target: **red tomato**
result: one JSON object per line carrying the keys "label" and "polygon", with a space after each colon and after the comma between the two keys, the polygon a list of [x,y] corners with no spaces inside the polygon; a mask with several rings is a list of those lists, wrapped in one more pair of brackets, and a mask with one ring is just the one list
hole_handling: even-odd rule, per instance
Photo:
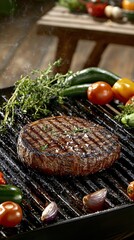
{"label": "red tomato", "polygon": [[89,101],[95,104],[103,105],[109,103],[113,98],[113,93],[111,85],[108,84],[108,83],[101,81],[97,81],[99,82],[96,82],[92,84],[88,87],[87,93],[87,97]]}
{"label": "red tomato", "polygon": [[4,178],[4,175],[1,171],[0,174],[0,184],[6,184],[6,182]]}
{"label": "red tomato", "polygon": [[130,99],[126,102],[125,106],[126,105],[134,104],[134,96],[130,97]]}
{"label": "red tomato", "polygon": [[104,14],[104,10],[107,5],[107,3],[97,2],[90,2],[86,4],[86,7],[88,12],[91,16],[98,17],[102,17],[106,14]]}
{"label": "red tomato", "polygon": [[0,204],[0,225],[4,226],[5,227],[13,227],[17,225],[21,222],[22,218],[22,210],[19,204],[16,203],[11,201],[7,201]]}
{"label": "red tomato", "polygon": [[130,198],[130,199],[134,200],[134,181],[130,182],[127,188],[127,193]]}

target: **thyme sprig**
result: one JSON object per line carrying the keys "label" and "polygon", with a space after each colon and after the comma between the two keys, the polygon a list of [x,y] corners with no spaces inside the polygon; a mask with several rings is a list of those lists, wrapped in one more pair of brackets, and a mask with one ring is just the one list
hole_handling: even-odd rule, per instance
{"label": "thyme sprig", "polygon": [[32,71],[29,75],[25,76],[21,76],[21,77],[15,84],[14,93],[13,91],[12,95],[9,100],[2,105],[1,109],[4,113],[4,118],[1,122],[0,126],[0,130],[4,129],[5,128],[7,124],[12,125],[14,124],[16,112],[16,109],[20,110],[24,114],[28,114],[34,119],[38,119],[42,116],[47,116],[50,112],[50,104],[52,100],[53,100],[59,103],[63,103],[63,96],[59,93],[66,87],[65,84],[65,78],[71,74],[71,72],[65,73],[67,74],[62,74],[58,73],[54,74],[53,71],[54,66],[59,64],[59,60],[51,64],[49,64],[47,69],[43,70],[36,70]]}

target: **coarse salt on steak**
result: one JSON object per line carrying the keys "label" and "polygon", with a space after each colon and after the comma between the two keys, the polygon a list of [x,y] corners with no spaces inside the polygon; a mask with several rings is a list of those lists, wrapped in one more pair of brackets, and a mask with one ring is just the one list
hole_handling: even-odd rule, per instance
{"label": "coarse salt on steak", "polygon": [[79,117],[61,116],[55,116],[41,119],[34,122],[29,123],[23,127],[18,138],[17,149],[18,155],[21,161],[35,169],[42,171],[47,174],[70,175],[83,175],[92,174],[101,170],[105,169],[109,167],[119,158],[120,154],[120,144],[117,137],[106,129],[98,124],[92,122]]}

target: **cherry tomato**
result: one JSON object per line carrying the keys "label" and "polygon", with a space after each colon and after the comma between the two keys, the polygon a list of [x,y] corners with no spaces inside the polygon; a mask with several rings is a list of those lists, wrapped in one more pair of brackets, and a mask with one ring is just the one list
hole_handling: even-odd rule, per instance
{"label": "cherry tomato", "polygon": [[134,200],[134,181],[130,182],[127,188],[127,193],[130,198],[130,199]]}
{"label": "cherry tomato", "polygon": [[6,182],[4,178],[4,175],[1,171],[0,174],[0,184],[6,184]]}
{"label": "cherry tomato", "polygon": [[101,81],[97,81],[99,82],[96,82],[92,84],[88,87],[87,93],[87,97],[89,101],[95,104],[103,105],[109,103],[113,98],[113,93],[111,85],[108,84],[108,83]]}
{"label": "cherry tomato", "polygon": [[134,96],[130,97],[130,98],[126,103],[125,105],[129,105],[133,104],[134,106]]}
{"label": "cherry tomato", "polygon": [[19,204],[16,203],[11,201],[7,201],[0,204],[0,225],[4,226],[5,227],[13,227],[17,225],[21,222],[22,218],[22,210]]}

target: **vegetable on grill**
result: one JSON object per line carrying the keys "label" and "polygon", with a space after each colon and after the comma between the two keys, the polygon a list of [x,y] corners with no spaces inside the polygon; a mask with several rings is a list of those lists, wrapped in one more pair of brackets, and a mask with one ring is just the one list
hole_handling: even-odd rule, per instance
{"label": "vegetable on grill", "polygon": [[87,210],[95,212],[95,211],[99,211],[103,209],[107,193],[107,189],[106,188],[102,188],[104,189],[101,189],[97,191],[84,196],[82,200],[83,202],[83,204]]}
{"label": "vegetable on grill", "polygon": [[129,98],[129,99],[126,103],[125,105],[127,105],[125,106],[129,105],[133,104],[134,106],[134,94],[133,96]]}
{"label": "vegetable on grill", "polygon": [[123,105],[119,105],[120,110],[121,108],[121,113],[117,114],[115,117],[115,118],[117,121],[122,123],[123,125],[127,127],[134,128],[134,103],[133,100],[131,104],[126,103],[128,104]]}
{"label": "vegetable on grill", "polygon": [[22,202],[23,195],[21,189],[13,185],[5,184],[0,184],[0,203],[7,201],[11,201],[15,202],[19,204]]}
{"label": "vegetable on grill", "polygon": [[65,88],[62,92],[61,90],[61,95],[63,95],[65,97],[72,97],[79,96],[83,97],[82,96],[86,97],[87,96],[87,92],[88,88],[91,84],[79,84],[81,85],[77,85],[71,86],[67,88]]}
{"label": "vegetable on grill", "polygon": [[78,71],[70,76],[66,78],[65,83],[70,86],[83,84],[88,83],[93,83],[98,81],[102,81],[106,82],[111,85],[111,86],[115,84],[116,81],[120,79],[120,77],[109,71],[102,69],[98,67],[89,67],[91,68],[87,68],[80,71]]}
{"label": "vegetable on grill", "polygon": [[14,202],[10,201],[7,201],[0,204],[0,225],[1,225],[5,227],[14,227],[20,223],[22,219],[23,213],[22,214],[22,209],[20,205]]}
{"label": "vegetable on grill", "polygon": [[52,201],[52,202],[47,205],[44,209],[41,216],[41,221],[49,222],[54,220],[56,217],[58,212],[58,208],[56,203]]}
{"label": "vegetable on grill", "polygon": [[87,96],[89,101],[95,104],[97,104],[102,105],[107,104],[112,101],[113,97],[113,92],[111,87],[112,86],[107,83],[102,81],[101,81],[94,83],[89,86],[87,92]]}
{"label": "vegetable on grill", "polygon": [[4,175],[1,171],[0,174],[0,184],[6,184],[6,182],[4,178]]}
{"label": "vegetable on grill", "polygon": [[130,182],[127,188],[127,193],[130,198],[130,199],[134,200],[134,181]]}
{"label": "vegetable on grill", "polygon": [[127,114],[122,117],[121,121],[124,125],[134,128],[134,113],[128,115]]}
{"label": "vegetable on grill", "polygon": [[120,79],[117,81],[116,82],[113,86],[112,89],[114,93],[115,98],[124,103],[126,103],[129,99],[131,97],[134,95],[134,82],[132,80],[125,78],[121,78],[123,79]]}

